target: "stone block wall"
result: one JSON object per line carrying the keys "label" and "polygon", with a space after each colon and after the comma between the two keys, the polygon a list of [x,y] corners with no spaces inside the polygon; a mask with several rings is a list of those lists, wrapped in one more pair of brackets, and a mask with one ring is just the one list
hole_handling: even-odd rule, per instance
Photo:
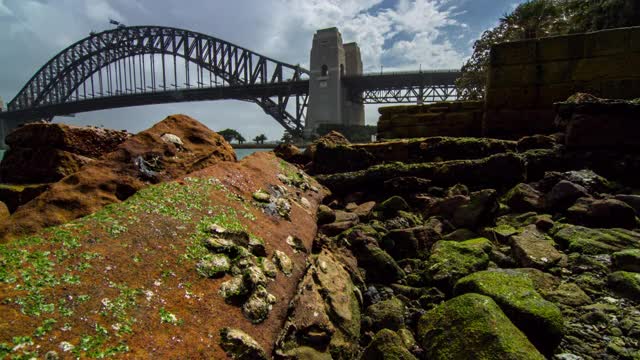
{"label": "stone block wall", "polygon": [[513,138],[536,133],[550,133],[555,131],[553,103],[563,101],[576,92],[585,92],[604,98],[631,99],[640,97],[640,27],[619,29],[498,44],[492,48],[486,99],[486,111],[482,126],[483,135],[488,137]]}
{"label": "stone block wall", "polygon": [[410,138],[441,136],[480,136],[483,110],[483,103],[479,101],[461,101],[459,102],[445,102],[423,105],[395,106],[379,108],[380,117],[378,123],[378,139],[385,139]]}

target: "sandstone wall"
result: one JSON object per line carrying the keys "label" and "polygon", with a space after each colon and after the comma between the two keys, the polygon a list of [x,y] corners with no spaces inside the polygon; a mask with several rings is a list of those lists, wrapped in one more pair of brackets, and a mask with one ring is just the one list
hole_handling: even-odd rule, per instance
{"label": "sandstone wall", "polygon": [[587,92],[603,98],[628,99],[640,97],[640,27],[634,27],[579,34],[498,44],[492,48],[486,100],[486,112],[483,124],[483,136],[513,138],[534,133],[550,133],[555,131],[553,124],[554,116],[553,103],[566,100],[572,94],[578,92]]}
{"label": "sandstone wall", "polygon": [[380,117],[378,123],[378,138],[385,139],[442,136],[481,136],[482,110],[483,103],[478,101],[462,101],[460,102],[446,102],[424,105],[395,106],[379,108]]}

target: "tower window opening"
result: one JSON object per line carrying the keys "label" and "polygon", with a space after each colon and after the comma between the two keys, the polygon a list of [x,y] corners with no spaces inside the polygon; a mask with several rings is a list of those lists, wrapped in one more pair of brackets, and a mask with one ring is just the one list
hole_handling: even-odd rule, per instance
{"label": "tower window opening", "polygon": [[322,64],[321,71],[321,76],[328,76],[328,67],[325,63],[323,66]]}
{"label": "tower window opening", "polygon": [[344,68],[344,64],[340,64],[340,72],[341,76],[344,76],[344,70],[345,72]]}

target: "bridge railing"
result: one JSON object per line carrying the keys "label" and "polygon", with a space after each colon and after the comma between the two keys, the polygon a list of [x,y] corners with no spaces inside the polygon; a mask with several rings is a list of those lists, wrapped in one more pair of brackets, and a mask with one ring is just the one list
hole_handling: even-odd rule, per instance
{"label": "bridge railing", "polygon": [[427,75],[435,73],[441,74],[442,73],[451,73],[453,74],[462,72],[460,69],[435,69],[437,70],[420,71],[422,70],[414,71],[393,71],[383,72],[385,71],[377,72],[366,72],[360,75],[345,75],[344,78],[353,78],[365,76],[383,76],[406,75],[415,75],[422,74]]}

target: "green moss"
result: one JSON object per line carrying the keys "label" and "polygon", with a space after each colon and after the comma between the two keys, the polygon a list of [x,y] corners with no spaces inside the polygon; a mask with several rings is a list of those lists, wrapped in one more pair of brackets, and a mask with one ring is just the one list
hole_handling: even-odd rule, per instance
{"label": "green moss", "polygon": [[405,306],[398,298],[394,297],[393,298],[379,302],[368,307],[366,311],[366,315],[371,318],[372,322],[373,330],[376,331],[386,328],[396,331],[403,327],[404,327],[404,318]]}
{"label": "green moss", "polygon": [[612,254],[613,269],[619,270],[635,272],[640,272],[640,249],[628,249]]}
{"label": "green moss", "polygon": [[425,280],[432,283],[449,293],[457,280],[471,273],[486,269],[489,262],[489,258],[488,254],[491,249],[491,244],[487,238],[478,238],[460,242],[452,241],[439,241],[433,246],[431,255],[427,261],[425,275]]}
{"label": "green moss", "polygon": [[608,286],[616,293],[635,301],[640,301],[640,273],[636,273],[623,271],[618,271],[609,275],[608,280]]}
{"label": "green moss", "polygon": [[521,331],[513,325],[497,304],[489,297],[472,293],[462,295],[452,299],[436,307],[421,317],[418,324],[417,331],[418,340],[424,349],[427,358],[432,359],[516,360],[524,360],[533,359],[540,360],[544,358]]}
{"label": "green moss", "polygon": [[603,254],[608,254],[626,249],[635,248],[640,248],[640,233],[624,229],[594,229],[580,226],[566,225],[561,225],[556,231],[553,238],[562,246],[571,252],[575,252],[592,255]]}
{"label": "green moss", "polygon": [[535,289],[534,283],[528,275],[522,272],[501,269],[476,272],[459,280],[455,286],[454,295],[460,295],[466,293],[479,293],[490,297],[499,304],[502,309],[518,328],[528,335],[532,342],[545,353],[550,353],[559,343],[563,335],[564,323],[562,313],[557,306],[543,298]]}
{"label": "green moss", "polygon": [[372,341],[363,352],[362,360],[369,360],[386,359],[391,360],[416,360],[417,358],[410,353],[405,346],[401,338],[394,331],[387,329],[382,329],[377,333]]}

